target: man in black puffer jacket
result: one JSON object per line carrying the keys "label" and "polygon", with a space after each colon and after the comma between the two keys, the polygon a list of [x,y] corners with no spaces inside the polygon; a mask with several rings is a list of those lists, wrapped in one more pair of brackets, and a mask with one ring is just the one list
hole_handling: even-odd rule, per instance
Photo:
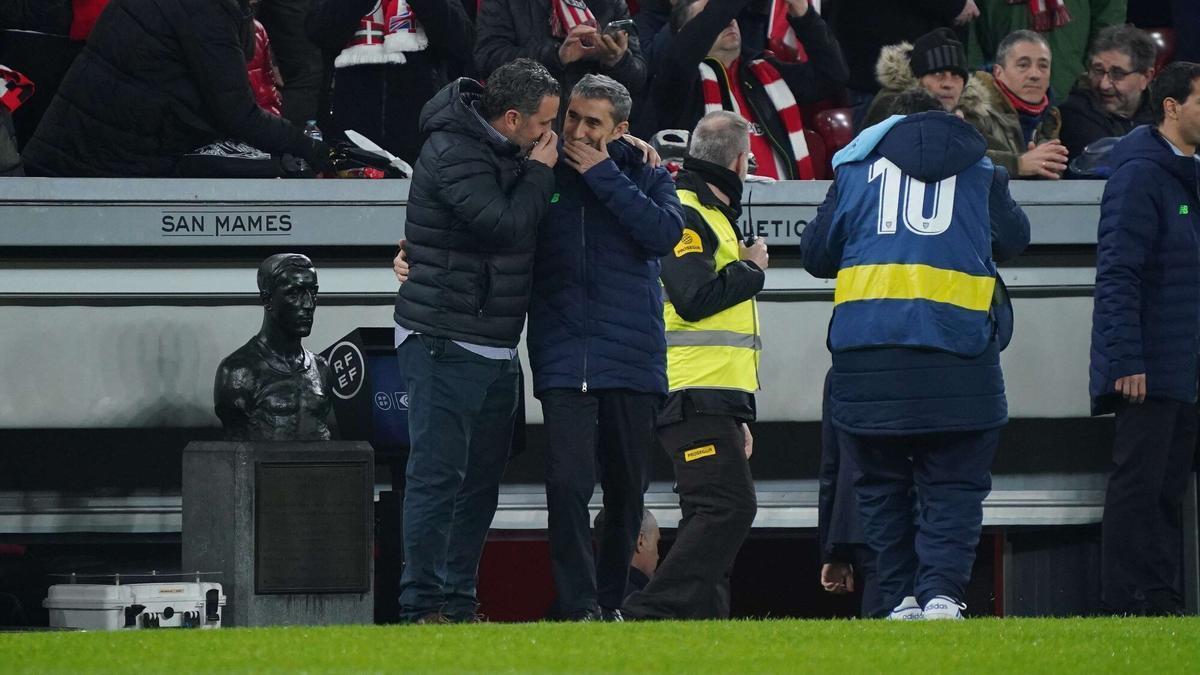
{"label": "man in black puffer jacket", "polygon": [[559,107],[559,85],[544,67],[528,59],[519,59],[492,72],[486,87],[465,77],[448,85],[421,110],[421,132],[428,136],[414,168],[405,226],[410,274],[397,296],[395,307],[397,353],[409,396],[410,457],[407,466],[403,521],[405,567],[401,581],[401,616],[409,622],[470,621],[475,615],[475,587],[478,562],[497,503],[499,485],[509,451],[519,390],[519,364],[516,351],[529,302],[538,224],[550,209],[558,138],[550,129]]}
{"label": "man in black puffer jacket", "polygon": [[72,65],[23,154],[27,172],[36,175],[102,177],[150,177],[174,175],[181,156],[205,145],[228,138],[241,141],[267,152],[299,155],[319,169],[328,166],[329,147],[305,137],[301,129],[260,109],[254,100],[246,69],[249,24],[248,0],[113,0],[102,13],[83,52]]}

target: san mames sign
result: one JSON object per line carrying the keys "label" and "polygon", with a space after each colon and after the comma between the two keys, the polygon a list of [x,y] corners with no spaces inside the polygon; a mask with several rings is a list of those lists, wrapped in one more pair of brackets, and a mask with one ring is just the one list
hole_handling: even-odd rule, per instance
{"label": "san mames sign", "polygon": [[161,210],[159,223],[162,236],[222,237],[239,236],[289,236],[294,230],[295,222],[289,209],[268,210],[193,209]]}

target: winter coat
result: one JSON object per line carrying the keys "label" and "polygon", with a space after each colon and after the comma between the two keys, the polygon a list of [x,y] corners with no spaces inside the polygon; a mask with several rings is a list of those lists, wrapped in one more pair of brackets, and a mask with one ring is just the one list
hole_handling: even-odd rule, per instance
{"label": "winter coat", "polygon": [[[1041,34],[1047,39],[1053,58],[1050,95],[1052,104],[1063,101],[1078,77],[1085,70],[1088,46],[1101,29],[1108,26],[1125,24],[1127,4],[1126,0],[1064,0],[1072,20],[1065,25]],[[975,0],[981,15],[969,24],[966,45],[968,63],[975,67],[989,66],[994,62],[996,49],[1003,38],[1018,29],[1031,29],[1029,3],[1012,4],[1007,0]]]}
{"label": "winter coat", "polygon": [[274,65],[270,50],[270,41],[265,28],[259,21],[255,20],[255,52],[248,65],[248,74],[256,102],[260,107],[274,115],[279,116],[282,104],[281,98],[274,79]]}
{"label": "winter coat", "polygon": [[[990,429],[1005,424],[1008,414],[998,353],[1005,344],[1011,310],[998,279],[994,288],[983,282],[996,275],[994,262],[1015,258],[1029,243],[1029,220],[1009,194],[1007,173],[985,158],[985,143],[980,134],[958,118],[940,111],[893,118],[868,130],[834,157],[836,179],[814,220],[802,232],[802,265],[817,278],[837,278],[840,303],[835,307],[828,340],[834,358],[830,386],[830,418],[839,429],[861,435],[909,434]],[[879,193],[890,181],[868,179],[882,162],[902,173],[894,179],[936,184],[954,176],[954,183],[941,184],[928,208],[930,222],[897,224],[898,215],[881,213],[881,205],[907,209]],[[887,218],[894,226],[890,233],[880,234]],[[991,290],[981,307],[977,293]],[[885,287],[897,292],[877,295]]]}
{"label": "winter coat", "polygon": [[884,2],[877,0],[836,0],[830,11],[831,22],[849,68],[848,86],[856,91],[875,92],[880,88],[875,76],[875,66],[882,47],[905,41],[912,41],[938,27],[950,27],[965,5],[966,0],[888,0]]}
{"label": "winter coat", "polygon": [[[717,37],[745,5],[747,0],[710,0],[708,6],[689,21],[673,36],[662,58],[660,69],[654,76],[649,114],[655,119],[659,129],[692,129],[705,112],[699,64],[704,61]],[[735,79],[759,123],[763,125],[771,138],[786,139],[788,134],[763,86],[749,69],[751,60],[763,58],[776,68],[799,104],[814,102],[836,94],[846,81],[847,69],[836,40],[818,13],[810,11],[804,17],[788,19],[808,55],[807,63],[788,63],[779,61],[769,54],[744,47]],[[795,159],[790,143],[775,146],[788,157],[787,166],[795,168]],[[722,67],[713,60],[710,64],[718,71]]]}
{"label": "winter coat", "polygon": [[32,31],[54,35],[69,35],[73,14],[73,0],[2,0],[0,4],[0,29],[7,31],[11,30]]}
{"label": "winter coat", "polygon": [[1197,401],[1197,374],[1200,337],[1200,199],[1196,159],[1176,155],[1154,127],[1141,125],[1116,145],[1111,159],[1114,170],[1105,187],[1099,222],[1090,368],[1090,391],[1093,415],[1113,412],[1119,397],[1114,390],[1116,379],[1145,372],[1148,397],[1189,402]]}
{"label": "winter coat", "polygon": [[[544,65],[559,82],[561,89],[560,123],[565,113],[571,89],[584,74],[595,73],[607,75],[624,85],[632,96],[639,96],[646,82],[647,69],[636,31],[630,31],[628,48],[623,58],[611,68],[594,61],[580,60],[564,66],[557,53],[563,40],[552,36],[550,21],[553,11],[547,0],[485,0],[480,7],[476,22],[477,36],[473,58],[479,73],[484,79],[498,67],[521,57],[530,58]],[[611,21],[631,18],[625,0],[585,0],[601,29]]]}
{"label": "winter coat", "polygon": [[424,334],[489,346],[514,348],[519,340],[529,301],[538,226],[548,211],[555,181],[553,169],[541,163],[524,159],[521,148],[504,138],[476,112],[483,89],[480,83],[464,77],[446,86],[422,109],[420,133],[427,138],[415,164],[407,206],[405,228],[410,275],[396,297],[394,317],[398,325]]}
{"label": "winter coat", "polygon": [[19,149],[23,148],[33,134],[71,63],[83,48],[83,42],[71,41],[68,35],[72,21],[72,0],[0,0],[0,63],[23,74],[36,84],[36,93],[11,116]]}
{"label": "winter coat", "polygon": [[1072,91],[1067,101],[1059,107],[1062,119],[1062,127],[1060,139],[1067,148],[1072,159],[1080,155],[1088,144],[1105,137],[1122,137],[1139,125],[1154,123],[1154,116],[1149,105],[1149,96],[1147,92],[1143,92],[1141,103],[1131,119],[1122,117],[1108,112],[1102,105],[1090,87],[1081,82]]}
{"label": "winter coat", "polygon": [[528,347],[536,394],[553,388],[596,389],[622,389],[661,394],[667,393],[666,354],[659,258],[670,253],[683,232],[683,216],[674,183],[665,168],[653,168],[643,163],[640,152],[620,140],[607,146],[611,159],[597,164],[582,175],[561,160],[556,169],[557,193],[539,233],[529,317]]}
{"label": "winter coat", "polygon": [[474,42],[474,29],[460,2],[437,0],[409,0],[410,7],[425,31],[429,44],[425,50],[405,53],[406,64],[358,65],[334,69],[333,62],[352,38],[362,17],[373,10],[377,0],[315,0],[308,15],[307,28],[310,39],[323,48],[328,69],[333,72],[336,81],[331,100],[332,118],[323,130],[329,137],[342,138],[346,129],[352,129],[366,136],[405,161],[414,162],[423,144],[419,129],[421,108],[454,78],[472,74],[471,53]]}
{"label": "winter coat", "polygon": [[[965,120],[977,129],[987,141],[987,155],[997,166],[1002,166],[1013,176],[1018,176],[1018,160],[1028,149],[1021,127],[1017,111],[998,88],[992,75],[988,73],[976,72],[972,77],[958,104]],[[1033,141],[1039,144],[1059,137],[1062,126],[1061,115],[1055,107],[1049,107],[1035,132]]]}
{"label": "winter coat", "polygon": [[0,107],[0,177],[15,176],[23,176],[24,174],[11,115],[7,108]]}
{"label": "winter coat", "polygon": [[[882,48],[875,68],[876,78],[880,88],[868,108],[863,123],[864,128],[878,123],[890,116],[891,104],[900,93],[920,87],[920,81],[913,73],[909,59],[913,47],[911,43],[902,42],[894,45],[889,45]],[[967,89],[972,89],[974,97],[979,98],[982,94],[983,81],[975,77],[976,73],[967,79],[964,88],[964,96]]]}
{"label": "winter coat", "polygon": [[210,143],[231,137],[265,151],[300,155],[319,168],[327,163],[328,147],[304,137],[301,129],[260,109],[255,102],[246,70],[246,38],[250,35],[244,5],[234,0],[113,0],[101,15],[83,52],[71,67],[23,154],[28,172],[56,176],[114,176],[137,177],[171,176],[183,154]]}

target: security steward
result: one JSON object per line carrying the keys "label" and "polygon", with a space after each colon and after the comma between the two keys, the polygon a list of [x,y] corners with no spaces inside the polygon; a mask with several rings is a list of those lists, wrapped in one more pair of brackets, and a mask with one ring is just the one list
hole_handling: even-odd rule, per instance
{"label": "security steward", "polygon": [[729,614],[728,572],[756,514],[756,497],[748,460],[752,452],[752,437],[747,423],[754,420],[761,340],[754,296],[763,288],[768,261],[767,246],[761,239],[745,247],[736,226],[750,149],[748,123],[737,114],[718,110],[703,117],[692,134],[689,152],[677,180],[677,193],[684,208],[685,230],[673,252],[662,258],[669,397],[658,419],[658,439],[672,460],[683,515],[674,545],[648,585],[625,600],[625,619],[695,619],[726,618]]}

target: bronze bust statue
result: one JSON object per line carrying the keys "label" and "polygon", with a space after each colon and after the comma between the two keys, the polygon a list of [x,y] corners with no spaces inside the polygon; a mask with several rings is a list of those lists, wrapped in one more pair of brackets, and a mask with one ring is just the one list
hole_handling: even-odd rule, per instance
{"label": "bronze bust statue", "polygon": [[330,397],[330,369],[325,359],[306,350],[300,341],[311,332],[318,288],[316,271],[310,259],[300,254],[286,253],[270,256],[259,266],[257,284],[264,307],[262,329],[243,346],[222,360],[217,370],[214,391],[215,411],[222,423],[226,440],[277,441],[329,440],[332,435],[332,401]]}

